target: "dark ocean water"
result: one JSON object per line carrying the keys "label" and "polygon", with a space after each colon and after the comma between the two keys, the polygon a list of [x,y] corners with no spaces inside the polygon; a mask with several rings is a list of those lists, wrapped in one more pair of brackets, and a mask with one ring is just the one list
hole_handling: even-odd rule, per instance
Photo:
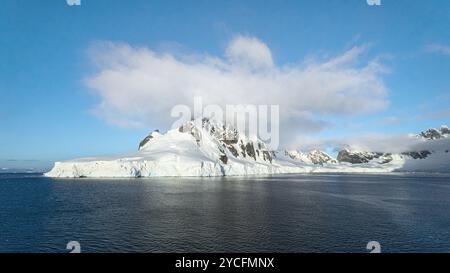
{"label": "dark ocean water", "polygon": [[65,247],[69,241],[79,241],[82,252],[368,252],[365,245],[372,240],[380,242],[382,252],[450,252],[450,177],[433,175],[290,175],[267,177],[235,178],[172,178],[103,180],[95,179],[52,179],[33,174],[0,174],[0,252],[68,252]]}

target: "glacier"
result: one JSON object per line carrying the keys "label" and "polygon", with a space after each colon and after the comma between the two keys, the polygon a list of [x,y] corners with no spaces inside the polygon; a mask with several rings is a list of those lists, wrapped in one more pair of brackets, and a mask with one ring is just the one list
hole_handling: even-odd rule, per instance
{"label": "glacier", "polygon": [[[380,153],[349,150],[345,149],[340,151],[337,159],[319,150],[314,150],[308,153],[297,151],[272,151],[263,141],[254,138],[250,139],[230,126],[206,119],[188,122],[163,134],[156,130],[140,142],[138,152],[109,157],[92,157],[60,162],[56,162],[53,168],[43,175],[48,177],[63,178],[114,178],[198,176],[206,177],[215,176],[237,176],[300,173],[379,173],[402,172],[450,172],[450,155],[447,141],[442,145],[442,141],[438,151],[423,151],[404,153]],[[439,130],[431,129],[416,136],[425,141],[450,140],[448,127],[444,126]]]}

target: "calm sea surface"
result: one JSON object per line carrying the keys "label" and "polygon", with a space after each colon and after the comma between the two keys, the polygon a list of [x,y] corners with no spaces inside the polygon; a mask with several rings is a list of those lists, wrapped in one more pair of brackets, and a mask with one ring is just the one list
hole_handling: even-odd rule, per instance
{"label": "calm sea surface", "polygon": [[0,174],[0,252],[68,252],[65,247],[69,241],[79,241],[82,252],[368,252],[365,247],[369,241],[379,241],[382,252],[450,252],[450,177],[438,175],[292,175],[266,177],[236,178],[212,178],[96,179],[52,179],[33,174]]}

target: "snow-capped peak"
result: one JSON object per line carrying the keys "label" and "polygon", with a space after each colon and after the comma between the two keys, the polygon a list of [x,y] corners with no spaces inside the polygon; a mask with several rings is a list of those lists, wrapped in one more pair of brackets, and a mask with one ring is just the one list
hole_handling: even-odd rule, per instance
{"label": "snow-capped peak", "polygon": [[159,130],[155,130],[151,133],[140,142],[139,146],[139,150],[144,149],[145,149],[146,144],[151,140],[156,138],[160,136],[161,136],[160,132]]}
{"label": "snow-capped peak", "polygon": [[422,132],[418,135],[417,136],[424,139],[431,140],[439,139],[443,138],[447,138],[450,134],[450,130],[448,126],[446,125],[442,125],[439,129],[431,128],[427,130]]}
{"label": "snow-capped peak", "polygon": [[[272,162],[274,154],[263,141],[250,139],[239,132],[229,124],[225,125],[220,122],[211,119],[203,118],[186,122],[177,129],[167,132],[173,135],[182,134],[187,134],[191,136],[200,150],[211,158],[220,159],[222,163],[227,164],[230,157],[238,159],[242,159],[266,162]],[[151,140],[156,137],[160,136],[159,131],[155,136],[153,132],[141,142],[140,149],[147,150],[151,147]]]}
{"label": "snow-capped peak", "polygon": [[316,149],[309,152],[308,157],[314,165],[315,164],[319,164],[321,165],[325,163],[336,163],[336,159],[335,161],[331,156],[324,152]]}

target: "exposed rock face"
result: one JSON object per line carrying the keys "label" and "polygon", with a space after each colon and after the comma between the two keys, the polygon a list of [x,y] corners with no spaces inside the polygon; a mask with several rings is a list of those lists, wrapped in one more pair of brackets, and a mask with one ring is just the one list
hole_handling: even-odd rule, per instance
{"label": "exposed rock face", "polygon": [[305,156],[304,154],[298,151],[294,150],[295,151],[285,151],[285,155],[290,157],[292,159],[296,160],[300,160],[304,158]]}
{"label": "exposed rock face", "polygon": [[388,163],[393,160],[392,159],[392,155],[388,153],[371,152],[359,151],[349,151],[348,149],[344,149],[339,152],[337,158],[338,162],[346,162],[350,163],[355,164],[369,163],[371,160],[378,159],[380,164],[384,164]]}
{"label": "exposed rock face", "polygon": [[440,129],[442,135],[450,135],[450,128],[446,125],[442,125]]}
{"label": "exposed rock face", "polygon": [[184,133],[190,133],[196,140],[197,144],[199,144],[201,140],[201,134],[200,130],[202,129],[196,127],[194,123],[195,122],[188,122],[179,127],[179,132]]}
{"label": "exposed rock face", "polygon": [[152,139],[160,135],[160,131],[159,130],[155,130],[151,133],[141,141],[139,145],[139,149],[137,150],[141,150],[142,148],[143,147]]}
{"label": "exposed rock face", "polygon": [[250,142],[245,145],[245,149],[248,156],[253,157],[256,161],[256,155],[255,150],[253,145],[254,144]]}
{"label": "exposed rock face", "polygon": [[225,144],[225,147],[231,152],[234,157],[238,157],[239,155],[238,151],[236,149],[233,145],[229,144]]}
{"label": "exposed rock face", "polygon": [[368,163],[369,161],[369,159],[362,153],[356,152],[352,152],[346,149],[344,150],[339,151],[337,158],[338,161],[341,162],[348,162],[354,164]]}
{"label": "exposed rock face", "polygon": [[443,125],[438,129],[436,129],[432,128],[422,132],[417,136],[420,137],[430,140],[440,139],[449,137],[450,133],[450,129],[447,125]]}
{"label": "exposed rock face", "polygon": [[313,150],[307,155],[308,159],[310,159],[313,164],[317,164],[322,165],[325,163],[337,163],[335,162],[337,161],[327,154],[319,150]]}
{"label": "exposed rock face", "polygon": [[420,135],[424,138],[433,140],[436,139],[440,139],[442,136],[440,132],[438,130],[434,129],[429,129],[425,131],[420,133]]}
{"label": "exposed rock face", "polygon": [[429,151],[421,151],[419,152],[410,152],[402,153],[402,155],[405,155],[413,158],[414,159],[424,159],[428,157],[432,153]]}
{"label": "exposed rock face", "polygon": [[259,140],[250,140],[245,137],[246,136],[240,135],[238,131],[230,126],[226,126],[210,120],[206,118],[202,118],[200,126],[193,121],[187,123],[178,128],[179,132],[184,133],[190,133],[197,141],[199,145],[202,139],[202,134],[206,133],[213,137],[216,142],[218,148],[222,154],[221,154],[219,159],[225,164],[227,164],[229,155],[238,158],[251,158],[256,161],[263,161],[272,163],[274,153],[269,149],[265,143]]}
{"label": "exposed rock face", "polygon": [[263,160],[265,161],[269,161],[271,164],[274,156],[274,152],[264,151],[262,151],[263,156]]}
{"label": "exposed rock face", "polygon": [[225,164],[227,164],[228,160],[228,157],[225,155],[221,155],[219,159]]}
{"label": "exposed rock face", "polygon": [[311,163],[317,165],[321,165],[331,163],[337,163],[337,161],[332,157],[326,153],[322,151],[318,150],[313,150],[306,154],[296,150],[292,150],[294,151],[285,151],[285,155],[290,157],[291,159],[296,160],[302,161],[306,163]]}

